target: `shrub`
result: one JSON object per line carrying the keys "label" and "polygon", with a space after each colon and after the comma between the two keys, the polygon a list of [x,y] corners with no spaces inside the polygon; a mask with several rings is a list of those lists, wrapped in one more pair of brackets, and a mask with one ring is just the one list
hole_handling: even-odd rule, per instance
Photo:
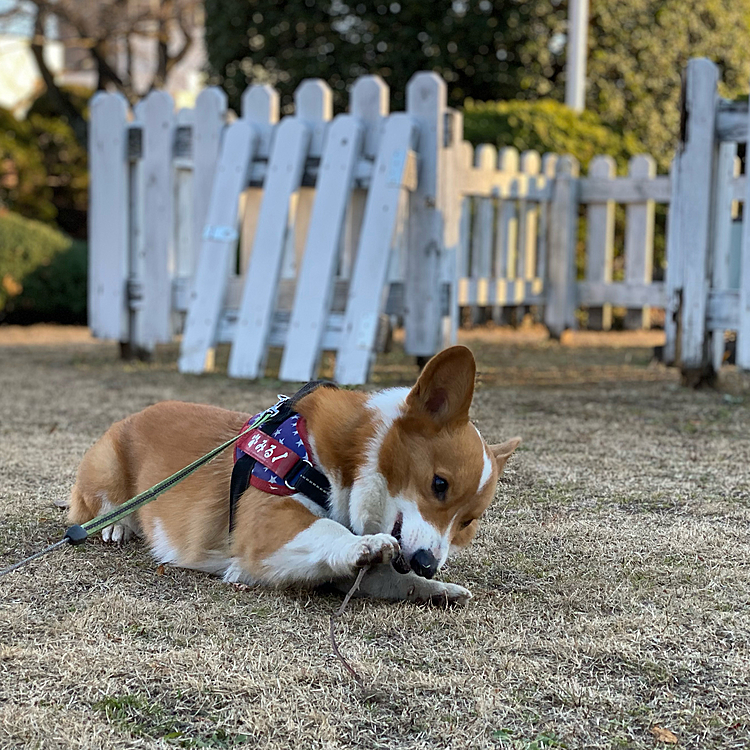
{"label": "shrub", "polygon": [[620,170],[626,171],[628,158],[643,151],[633,135],[621,135],[606,126],[597,115],[590,111],[576,113],[564,105],[552,100],[525,101],[480,102],[469,99],[464,102],[464,135],[474,146],[484,143],[491,143],[499,148],[512,146],[521,151],[533,149],[541,153],[552,152],[560,154],[571,154],[578,159],[583,170],[587,169],[589,161],[597,154],[608,154],[614,157]]}
{"label": "shrub", "polygon": [[[86,149],[79,144],[72,129],[65,119],[56,114],[44,95],[35,101],[25,120],[18,120],[7,110],[0,109],[0,202],[8,208],[29,218],[47,222],[56,221],[67,232],[77,237],[86,237],[88,194],[88,170]],[[85,107],[84,93],[80,90],[75,97],[76,106]]]}
{"label": "shrub", "polygon": [[0,317],[7,322],[24,323],[47,321],[66,323],[86,323],[87,248],[85,243],[73,240],[63,233],[37,221],[27,219],[11,212],[5,211],[0,214]]}
{"label": "shrub", "polygon": [[45,167],[42,154],[36,142],[36,135],[28,121],[18,121],[8,110],[0,109],[0,203],[25,216],[42,221],[53,221],[58,213],[52,201],[53,194]]}

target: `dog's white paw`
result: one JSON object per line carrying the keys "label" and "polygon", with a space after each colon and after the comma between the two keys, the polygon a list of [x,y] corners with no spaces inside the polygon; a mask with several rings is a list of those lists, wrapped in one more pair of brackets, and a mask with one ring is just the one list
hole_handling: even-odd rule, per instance
{"label": "dog's white paw", "polygon": [[360,536],[351,548],[351,563],[356,569],[377,564],[388,563],[400,552],[400,546],[396,538],[388,534],[379,533],[379,534]]}
{"label": "dog's white paw", "polygon": [[102,531],[102,540],[106,543],[116,543],[121,544],[130,540],[134,535],[133,530],[128,526],[121,524],[114,524],[104,528]]}
{"label": "dog's white paw", "polygon": [[407,593],[407,597],[410,601],[437,604],[444,604],[465,605],[473,595],[465,588],[459,585],[445,582],[421,579],[419,582],[415,583]]}

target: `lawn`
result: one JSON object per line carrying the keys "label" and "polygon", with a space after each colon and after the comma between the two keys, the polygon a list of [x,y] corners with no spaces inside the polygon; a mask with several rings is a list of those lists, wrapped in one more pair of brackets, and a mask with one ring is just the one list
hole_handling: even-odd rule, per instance
{"label": "lawn", "polygon": [[[675,736],[681,748],[741,748],[750,745],[750,393],[736,376],[724,390],[689,391],[680,387],[677,374],[652,362],[647,338],[590,338],[578,337],[565,347],[538,336],[487,331],[462,337],[477,353],[480,374],[471,417],[492,443],[520,433],[525,443],[511,460],[476,542],[447,566],[443,577],[469,587],[475,598],[463,609],[354,600],[337,624],[339,646],[366,683],[361,689],[333,657],[327,626],[342,597],[314,591],[239,590],[201,573],[157,566],[139,542],[117,549],[95,540],[77,549],[66,548],[0,581],[0,748],[410,748],[666,748]],[[159,400],[177,398],[254,412],[272,403],[284,387],[271,378],[255,383],[232,381],[220,373],[197,377],[177,374],[174,348],[165,348],[151,365],[120,362],[114,345],[89,342],[84,335],[31,336],[0,328],[0,568],[60,538],[65,520],[53,502],[67,496],[83,452],[113,421]],[[413,366],[397,349],[378,361],[373,385],[409,384],[417,376]]]}

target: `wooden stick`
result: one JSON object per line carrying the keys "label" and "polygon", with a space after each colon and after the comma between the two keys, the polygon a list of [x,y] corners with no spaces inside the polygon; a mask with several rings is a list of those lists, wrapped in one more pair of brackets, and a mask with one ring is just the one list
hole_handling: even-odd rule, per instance
{"label": "wooden stick", "polygon": [[369,566],[361,568],[354,583],[346,595],[338,611],[330,617],[330,634],[333,651],[335,655],[359,685],[360,687],[364,688],[364,683],[361,677],[340,652],[335,638],[334,627],[334,619],[340,617],[344,612],[350,600],[359,587],[365,573],[369,570]]}

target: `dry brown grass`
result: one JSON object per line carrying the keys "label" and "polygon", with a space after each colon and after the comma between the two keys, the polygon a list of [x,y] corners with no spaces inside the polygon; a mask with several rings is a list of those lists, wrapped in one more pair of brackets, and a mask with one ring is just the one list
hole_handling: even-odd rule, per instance
{"label": "dry brown grass", "polygon": [[[750,744],[750,403],[743,390],[691,392],[679,388],[676,374],[650,363],[646,349],[563,347],[534,336],[522,339],[484,333],[466,338],[478,355],[481,376],[472,416],[490,440],[521,434],[526,443],[512,461],[476,544],[450,565],[445,577],[469,586],[476,596],[467,608],[450,610],[356,600],[336,626],[342,650],[373,690],[362,691],[331,656],[327,619],[341,599],[330,594],[234,589],[204,575],[170,568],[161,576],[141,545],[109,549],[97,541],[60,552],[0,582],[0,748],[260,747],[271,748],[650,748],[657,744],[650,730],[655,724],[673,731],[684,748],[741,748]],[[218,376],[184,377],[175,371],[173,348],[152,365],[120,363],[113,346],[73,339],[65,344],[0,347],[0,567],[60,537],[64,521],[52,501],[67,494],[82,453],[112,421],[160,399],[179,398],[250,410],[269,404],[280,388],[272,378],[253,385]],[[411,364],[396,352],[381,359],[375,376],[378,385],[409,382],[416,376]]]}

